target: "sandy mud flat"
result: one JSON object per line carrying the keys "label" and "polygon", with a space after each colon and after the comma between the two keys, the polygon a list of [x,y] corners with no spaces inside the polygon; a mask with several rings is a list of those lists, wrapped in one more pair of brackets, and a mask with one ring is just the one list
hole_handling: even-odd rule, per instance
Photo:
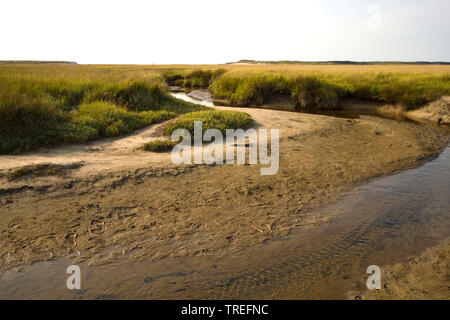
{"label": "sandy mud flat", "polygon": [[[340,219],[338,215],[315,215],[310,212],[335,202],[343,192],[372,178],[416,167],[434,157],[448,142],[448,138],[438,130],[413,124],[366,116],[356,119],[346,119],[271,110],[216,107],[243,111],[249,113],[255,121],[255,128],[280,129],[280,165],[278,174],[271,176],[260,176],[259,171],[260,165],[173,165],[169,153],[147,153],[137,149],[142,143],[159,138],[156,133],[160,124],[121,138],[105,140],[82,146],[66,146],[23,155],[0,156],[0,231],[0,272],[15,270],[20,273],[21,267],[41,261],[52,261],[60,257],[70,258],[75,263],[84,263],[90,266],[112,265],[127,255],[134,261],[158,261],[163,269],[165,258],[173,258],[239,256],[246,248],[264,245],[272,240],[285,237],[293,230],[311,230],[334,219]],[[55,176],[39,176],[27,175],[13,179],[8,175],[18,168],[43,163],[62,164],[80,164]]]}
{"label": "sandy mud flat", "polygon": [[422,254],[412,258],[406,263],[400,263],[388,266],[384,268],[383,277],[384,284],[381,290],[376,290],[366,291],[361,297],[365,299],[393,299],[398,300],[417,299],[421,300],[426,299],[449,299],[450,295],[450,241],[448,240],[441,245],[428,249]]}

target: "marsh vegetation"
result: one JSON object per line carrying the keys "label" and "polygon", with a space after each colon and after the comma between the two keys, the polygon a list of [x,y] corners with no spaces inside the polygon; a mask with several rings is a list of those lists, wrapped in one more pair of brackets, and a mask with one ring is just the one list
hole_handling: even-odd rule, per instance
{"label": "marsh vegetation", "polygon": [[413,109],[422,106],[443,96],[450,94],[450,73],[439,74],[423,73],[393,73],[377,72],[372,72],[331,72],[317,71],[299,72],[290,70],[256,71],[248,71],[236,70],[225,74],[210,85],[210,91],[214,97],[228,100],[233,104],[242,106],[259,105],[269,102],[273,96],[284,96],[289,97],[298,109],[336,109],[344,99],[356,99],[404,105],[407,109]]}
{"label": "marsh vegetation", "polygon": [[306,64],[272,64],[270,65],[226,65],[215,69],[211,66],[204,66],[199,70],[191,70],[192,66],[186,66],[176,70],[165,71],[164,76],[168,84],[182,86],[189,88],[209,88],[213,98],[227,100],[230,105],[241,106],[257,106],[272,102],[275,99],[282,97],[288,99],[299,110],[339,109],[343,101],[347,99],[353,99],[400,105],[406,110],[415,109],[446,95],[450,95],[450,65],[386,64],[362,65]]}
{"label": "marsh vegetation", "polygon": [[168,122],[163,133],[170,136],[176,129],[187,129],[193,138],[194,134],[194,121],[202,121],[202,133],[209,129],[217,129],[225,135],[226,129],[233,129],[237,128],[246,129],[252,125],[252,119],[247,113],[233,111],[211,110],[207,110],[203,111],[198,111],[184,114],[177,118]]}
{"label": "marsh vegetation", "polygon": [[171,151],[175,145],[177,143],[165,138],[164,140],[156,140],[145,143],[142,147],[142,150],[150,152],[164,152]]}
{"label": "marsh vegetation", "polygon": [[265,65],[139,66],[115,66],[101,65],[93,66],[54,64],[41,65],[31,64],[0,64],[0,153],[18,153],[44,146],[51,146],[63,143],[81,143],[104,137],[118,136],[148,125],[165,121],[180,115],[198,111],[206,111],[182,117],[168,126],[167,133],[174,128],[184,126],[188,128],[196,117],[218,128],[249,125],[244,115],[235,115],[209,111],[205,107],[176,99],[168,94],[167,85],[176,85],[188,88],[208,88],[214,98],[228,100],[232,106],[256,106],[269,103],[275,98],[283,97],[293,103],[297,109],[339,109],[344,99],[356,99],[398,104],[407,109],[415,109],[450,93],[450,66],[392,65],[351,66],[333,65]]}

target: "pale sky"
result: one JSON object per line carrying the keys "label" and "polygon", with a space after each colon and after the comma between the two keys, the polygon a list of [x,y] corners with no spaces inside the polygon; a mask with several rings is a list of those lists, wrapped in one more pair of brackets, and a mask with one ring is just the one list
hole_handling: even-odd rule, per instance
{"label": "pale sky", "polygon": [[390,60],[415,61],[419,60],[436,61],[450,61],[450,0],[444,0],[338,0],[305,1],[301,0],[250,1],[238,0],[188,0],[150,1],[128,0],[124,1],[66,0],[0,0],[0,60],[65,60],[83,63],[165,64],[174,63],[224,63],[241,59],[322,61],[327,60],[383,61]]}

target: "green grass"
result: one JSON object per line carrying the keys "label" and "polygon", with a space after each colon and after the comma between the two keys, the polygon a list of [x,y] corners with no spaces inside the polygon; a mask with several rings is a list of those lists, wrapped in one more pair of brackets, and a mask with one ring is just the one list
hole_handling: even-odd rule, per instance
{"label": "green grass", "polygon": [[177,143],[167,139],[163,140],[157,140],[149,142],[144,144],[141,149],[145,151],[152,152],[164,152],[171,151],[173,148]]}
{"label": "green grass", "polygon": [[167,84],[167,85],[172,86],[182,86],[193,89],[196,88],[207,88],[212,82],[214,80],[226,72],[226,70],[222,69],[218,69],[212,70],[208,69],[204,70],[203,69],[187,70],[179,69],[177,70],[162,71],[162,76]]}
{"label": "green grass", "polygon": [[202,133],[207,130],[214,128],[220,130],[224,135],[226,129],[246,129],[250,127],[253,121],[249,115],[245,113],[236,111],[205,110],[206,111],[198,111],[184,114],[168,122],[167,126],[165,128],[164,133],[169,136],[177,129],[182,128],[188,130],[193,138],[194,130],[194,121],[202,121]]}
{"label": "green grass", "polygon": [[102,137],[110,137],[117,136],[128,133],[139,128],[155,123],[170,119],[176,115],[176,113],[164,110],[154,111],[144,111],[140,112],[130,111],[125,108],[117,106],[108,102],[94,102],[81,105],[72,115],[72,122],[66,128],[64,141],[78,143],[96,139]]}
{"label": "green grass", "polygon": [[213,97],[220,99],[228,99],[231,104],[240,106],[259,105],[270,102],[271,97],[282,95],[289,97],[298,109],[338,109],[342,101],[349,98],[404,105],[407,109],[413,109],[435,100],[442,96],[450,94],[450,74],[416,73],[359,72],[331,72],[309,71],[298,72],[289,70],[271,71],[237,70],[228,72],[214,80],[209,87]]}
{"label": "green grass", "polygon": [[163,72],[163,77],[168,85],[173,86],[184,86],[185,72],[181,71],[169,71],[164,73]]}
{"label": "green grass", "polygon": [[234,75],[226,74],[212,82],[209,88],[215,98],[226,99],[230,100],[231,104],[239,106],[260,105],[264,103],[274,96],[280,94],[289,94],[289,84],[283,75],[259,73],[245,73]]}
{"label": "green grass", "polygon": [[[249,115],[245,113],[236,111],[204,110],[184,114],[170,121],[165,125],[164,134],[170,137],[176,129],[185,129],[189,131],[193,140],[194,138],[194,121],[202,121],[202,134],[209,129],[218,129],[224,134],[226,133],[226,129],[247,129],[252,125],[253,121]],[[148,142],[141,147],[144,151],[159,152],[166,152],[171,150],[179,142],[174,142],[168,139]]]}
{"label": "green grass", "polygon": [[185,77],[184,86],[190,88],[208,88],[212,81],[213,81],[227,71],[223,69],[218,69],[216,70],[195,70],[188,73]]}
{"label": "green grass", "polygon": [[[52,146],[62,143],[77,143],[99,138],[124,134],[148,124],[159,122],[178,115],[208,109],[197,105],[175,99],[167,93],[167,85],[178,84],[189,88],[208,87],[215,98],[229,100],[231,104],[239,106],[262,105],[280,96],[289,98],[298,109],[337,109],[345,99],[351,98],[403,105],[408,109],[417,108],[444,95],[450,95],[450,66],[398,65],[311,65],[307,64],[245,65],[207,65],[148,66],[41,64],[0,64],[0,154],[24,152],[45,146]],[[234,127],[227,117],[201,115],[209,127]],[[181,123],[181,116],[178,125],[189,126],[188,122]]]}
{"label": "green grass", "polygon": [[79,143],[99,138],[121,135],[147,125],[167,120],[179,114],[206,109],[203,107],[176,99],[166,92],[165,82],[161,75],[153,71],[144,72],[118,68],[50,65],[45,66],[16,66],[4,65],[0,69],[0,154],[25,152],[44,146],[52,146],[62,143]]}

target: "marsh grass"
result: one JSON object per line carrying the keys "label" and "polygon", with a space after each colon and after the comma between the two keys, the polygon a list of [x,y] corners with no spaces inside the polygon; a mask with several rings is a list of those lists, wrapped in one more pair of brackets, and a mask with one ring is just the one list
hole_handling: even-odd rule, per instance
{"label": "marsh grass", "polygon": [[355,99],[375,101],[402,105],[408,109],[414,109],[450,93],[450,72],[435,73],[401,72],[396,73],[382,72],[343,72],[305,71],[300,72],[293,69],[279,70],[275,69],[268,71],[246,70],[236,69],[226,73],[212,82],[209,88],[214,98],[229,100],[231,104],[242,106],[259,105],[270,102],[271,97],[282,95],[289,97],[298,109],[338,109],[343,99]]}
{"label": "marsh grass", "polygon": [[218,69],[216,70],[195,70],[188,73],[185,77],[184,86],[190,88],[208,88],[211,83],[227,71],[223,69]]}
{"label": "marsh grass", "polygon": [[168,85],[171,86],[183,86],[186,72],[180,71],[169,71],[163,73],[163,77]]}
{"label": "marsh grass", "polygon": [[[194,121],[202,121],[202,134],[209,129],[217,129],[225,135],[227,129],[247,129],[252,125],[253,121],[249,115],[243,112],[233,111],[209,110],[200,111],[192,112],[181,115],[174,119],[169,121],[164,125],[163,134],[170,137],[175,130],[180,129],[185,129],[189,131],[192,141],[194,138]],[[141,150],[155,152],[166,152],[171,150],[179,141],[171,141],[169,138],[164,140],[157,140],[146,143],[141,147]]]}
{"label": "marsh grass", "polygon": [[61,176],[65,174],[65,170],[64,166],[55,164],[38,164],[36,165],[31,165],[23,167],[18,168],[10,171],[6,176],[8,180],[13,181],[11,180],[16,180],[30,175],[35,176]]}
{"label": "marsh grass", "polygon": [[185,69],[177,70],[162,71],[162,75],[167,85],[172,86],[183,86],[189,89],[202,88],[206,88],[216,79],[227,71],[224,69],[197,69],[193,70]]}
{"label": "marsh grass", "polygon": [[167,152],[172,150],[173,148],[178,142],[174,142],[168,139],[164,139],[166,140],[157,140],[146,143],[141,147],[142,150],[150,152]]}
{"label": "marsh grass", "polygon": [[[407,109],[414,109],[445,95],[450,95],[450,66],[426,65],[317,65],[313,64],[291,65],[222,65],[219,70],[218,65],[168,65],[150,66],[35,64],[1,64],[0,69],[0,153],[17,153],[66,142],[73,143],[82,142],[103,137],[123,134],[145,125],[162,121],[180,114],[209,109],[197,105],[175,99],[167,93],[167,84],[182,84],[189,88],[208,87],[215,99],[228,99],[233,105],[245,106],[269,103],[276,96],[286,96],[299,109],[337,109],[345,99],[359,99],[403,105]],[[231,128],[235,125],[225,117],[217,116],[215,121],[200,113],[204,120],[222,129],[221,121]],[[189,127],[189,122],[183,122],[185,126]]]}
{"label": "marsh grass", "polygon": [[96,66],[91,67],[54,65],[42,66],[5,65],[0,67],[0,153],[18,153],[44,146],[50,146],[62,143],[78,143],[100,138],[124,134],[144,126],[169,119],[178,114],[206,109],[200,106],[173,98],[167,93],[164,79],[155,71],[129,68]]}
{"label": "marsh grass", "polygon": [[202,133],[209,129],[218,129],[224,134],[226,133],[226,129],[239,129],[237,128],[245,129],[249,128],[253,122],[252,118],[247,114],[243,112],[233,111],[209,110],[199,111],[184,114],[168,122],[164,130],[164,133],[169,136],[177,129],[181,128],[188,130],[193,138],[194,134],[194,121],[202,121]]}
{"label": "marsh grass", "polygon": [[64,137],[63,141],[78,143],[93,140],[102,137],[112,137],[121,135],[145,126],[167,120],[175,116],[176,113],[165,110],[136,112],[127,110],[126,108],[120,107],[108,102],[94,102],[81,105],[72,115],[72,121],[65,127],[68,129]]}

